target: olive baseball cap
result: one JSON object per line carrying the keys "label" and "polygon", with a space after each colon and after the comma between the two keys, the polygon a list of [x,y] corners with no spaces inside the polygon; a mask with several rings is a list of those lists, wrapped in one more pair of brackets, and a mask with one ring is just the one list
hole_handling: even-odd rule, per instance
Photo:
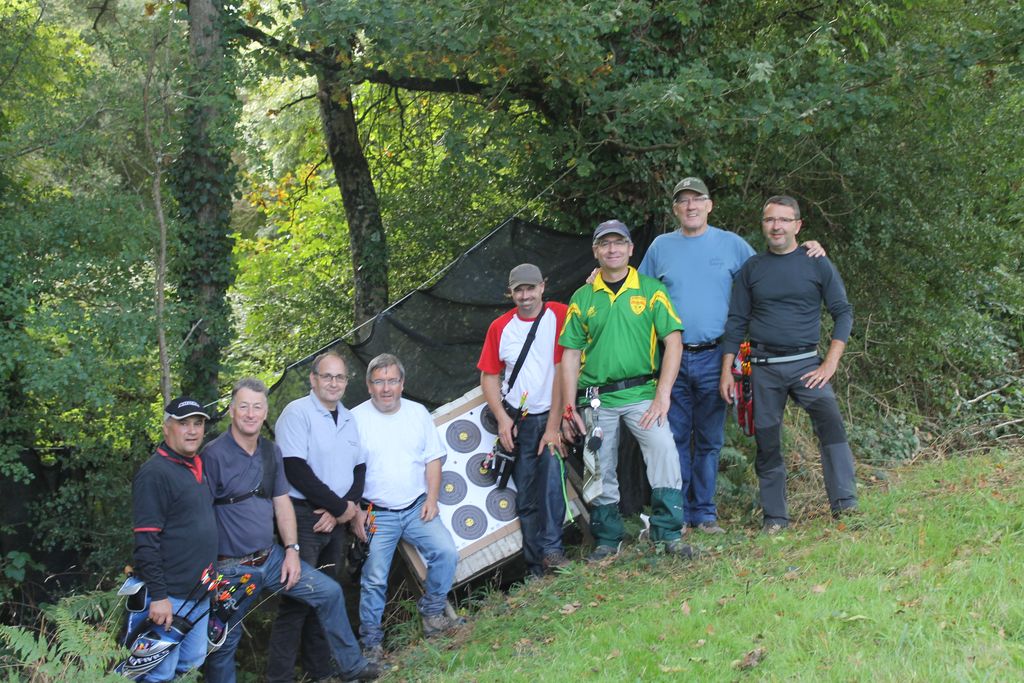
{"label": "olive baseball cap", "polygon": [[710,196],[709,190],[704,182],[700,178],[692,177],[687,177],[677,183],[672,193],[673,200],[681,191],[687,190],[695,192],[700,195]]}

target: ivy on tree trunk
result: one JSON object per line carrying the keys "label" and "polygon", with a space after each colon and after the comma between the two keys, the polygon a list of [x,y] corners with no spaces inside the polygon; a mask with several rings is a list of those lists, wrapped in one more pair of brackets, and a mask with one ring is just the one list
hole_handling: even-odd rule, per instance
{"label": "ivy on tree trunk", "polygon": [[229,341],[230,329],[226,292],[234,280],[230,215],[236,170],[229,154],[233,146],[237,104],[233,69],[224,49],[221,12],[217,3],[210,0],[192,0],[189,4],[189,41],[192,72],[188,84],[190,102],[182,135],[183,149],[173,170],[175,195],[179,205],[181,224],[172,265],[180,302],[191,323],[182,346],[181,390],[203,401],[211,401],[218,396],[221,353]]}

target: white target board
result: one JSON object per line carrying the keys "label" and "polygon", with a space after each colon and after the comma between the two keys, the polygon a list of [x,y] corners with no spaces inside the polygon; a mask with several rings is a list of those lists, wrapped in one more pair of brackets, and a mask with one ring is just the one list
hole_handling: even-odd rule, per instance
{"label": "white target board", "polygon": [[[456,569],[455,584],[459,584],[495,567],[521,551],[522,537],[516,510],[516,492],[514,482],[510,479],[506,489],[496,488],[497,474],[483,465],[497,437],[497,424],[479,387],[460,398],[437,409],[433,414],[436,427],[448,454],[442,459],[442,478],[439,499],[439,517],[451,534],[459,554],[459,562]],[[403,543],[401,549],[421,581],[425,580],[426,568],[423,559],[410,544]],[[571,485],[566,482],[572,516],[585,513],[582,503]]]}

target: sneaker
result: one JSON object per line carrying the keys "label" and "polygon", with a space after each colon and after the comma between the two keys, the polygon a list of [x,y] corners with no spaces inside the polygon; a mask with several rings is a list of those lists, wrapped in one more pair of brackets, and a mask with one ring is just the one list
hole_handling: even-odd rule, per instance
{"label": "sneaker", "polygon": [[452,618],[444,613],[433,615],[425,615],[422,617],[424,637],[429,638],[441,635],[456,629],[465,623],[465,619],[459,618]]}
{"label": "sneaker", "polygon": [[726,533],[722,527],[718,525],[717,521],[712,520],[699,523],[695,528],[700,531],[707,534],[722,534]]}
{"label": "sneaker", "polygon": [[773,536],[781,533],[788,527],[778,522],[766,522],[763,526],[762,533],[771,536]]}
{"label": "sneaker", "polygon": [[616,556],[620,551],[621,543],[615,546],[598,545],[592,553],[586,557],[586,563],[597,563]]}
{"label": "sneaker", "polygon": [[674,539],[676,540],[668,541],[665,545],[665,550],[666,554],[676,556],[685,559],[692,559],[694,555],[693,547],[683,542],[682,539]]}
{"label": "sneaker", "polygon": [[571,564],[571,562],[562,551],[557,551],[546,554],[543,560],[543,564],[546,569],[557,569],[565,567]]}

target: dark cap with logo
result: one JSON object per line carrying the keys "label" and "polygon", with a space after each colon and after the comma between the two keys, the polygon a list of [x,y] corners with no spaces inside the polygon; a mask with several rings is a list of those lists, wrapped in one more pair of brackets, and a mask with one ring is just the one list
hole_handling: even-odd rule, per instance
{"label": "dark cap with logo", "polygon": [[681,192],[685,190],[693,191],[699,195],[703,195],[710,196],[707,186],[700,178],[692,177],[687,177],[677,183],[672,193],[673,199]]}
{"label": "dark cap with logo", "polygon": [[512,269],[509,274],[509,288],[513,290],[522,285],[539,285],[543,283],[543,278],[540,269],[534,264],[525,263],[517,266]]}
{"label": "dark cap with logo", "polygon": [[187,397],[178,397],[169,402],[164,409],[164,415],[165,419],[183,420],[189,417],[197,415],[201,416],[208,421],[210,417],[205,411],[200,403],[194,399]]}
{"label": "dark cap with logo", "polygon": [[629,230],[625,224],[618,220],[613,219],[601,223],[596,228],[593,235],[593,242],[595,243],[607,234],[618,234],[623,236],[626,240],[631,241],[631,235]]}

